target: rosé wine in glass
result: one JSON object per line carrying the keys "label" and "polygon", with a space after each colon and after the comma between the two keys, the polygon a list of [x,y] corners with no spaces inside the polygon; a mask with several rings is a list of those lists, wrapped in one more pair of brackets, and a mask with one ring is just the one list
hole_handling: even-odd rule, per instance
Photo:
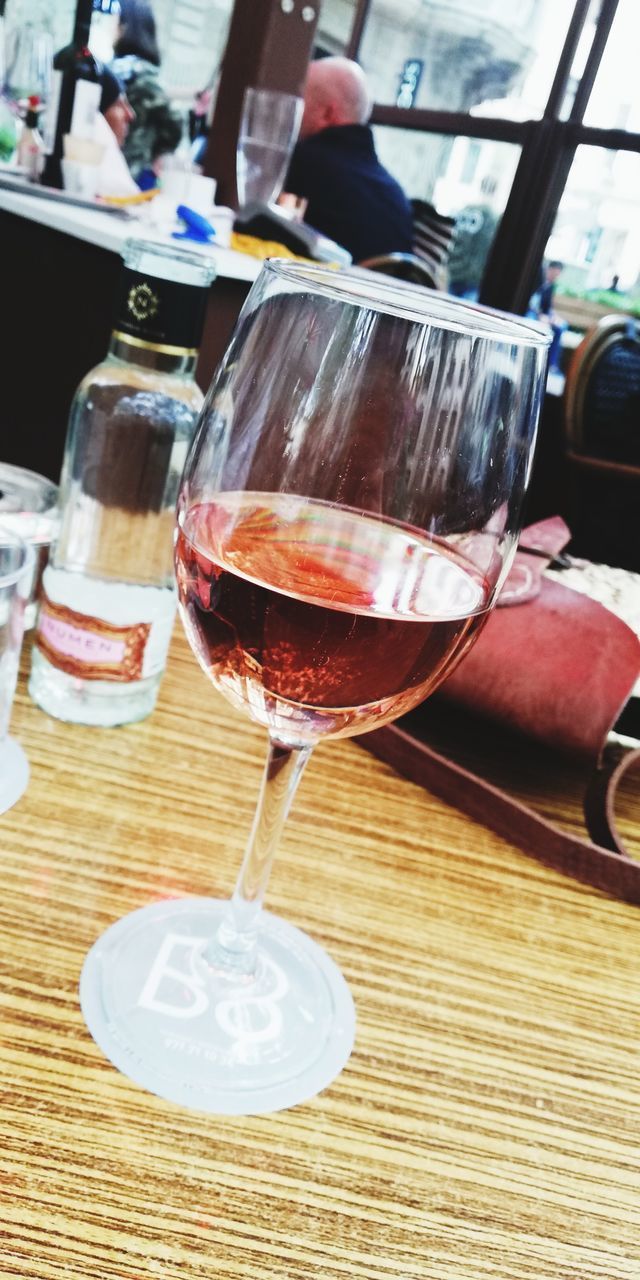
{"label": "ros\u00e9 wine in glass", "polygon": [[[177,510],[175,560],[180,610],[189,643],[204,672],[226,699],[267,730],[269,745],[258,806],[235,888],[228,900],[201,896],[152,904],[113,924],[91,949],[83,971],[80,1000],[89,1028],[112,1062],[145,1086],[174,1101],[214,1112],[245,1114],[268,1112],[306,1101],[332,1082],[349,1060],[355,1036],[355,1008],[346,981],[321,944],[262,907],[277,845],[299,778],[317,742],[366,732],[409,710],[438,686],[474,641],[493,606],[515,551],[546,371],[548,337],[537,325],[358,269],[342,271],[271,259],[250,292],[205,403],[182,479]],[[217,846],[214,813],[204,837]],[[333,893],[333,920],[340,911],[339,892]],[[301,898],[298,914],[312,923]]]}
{"label": "ros\u00e9 wine in glass", "polygon": [[299,743],[325,736],[344,736],[370,730],[414,707],[453,668],[486,617],[487,588],[471,563],[423,532],[333,506],[281,494],[229,493],[214,503],[198,504],[181,514],[176,549],[177,578],[182,619],[194,651],[216,686],[267,728]]}

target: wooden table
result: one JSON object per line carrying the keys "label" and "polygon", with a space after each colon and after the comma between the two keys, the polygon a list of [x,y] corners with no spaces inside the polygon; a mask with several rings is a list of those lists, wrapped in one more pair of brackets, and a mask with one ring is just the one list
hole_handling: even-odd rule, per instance
{"label": "wooden table", "polygon": [[20,687],[11,728],[31,757],[31,787],[2,823],[2,1054],[0,1273],[2,1280],[345,1280],[637,1280],[640,1275],[640,912],[549,871],[394,773],[350,741],[321,747],[303,780],[274,871],[268,905],[322,942],[345,971],[360,1020],[354,1054],[328,1091],[306,1105],[265,1117],[232,1120],[181,1109],[141,1090],[107,1063],[85,1029],[78,1004],[78,978],[85,953],[98,934],[120,915],[164,895],[230,892],[250,821],[262,766],[263,734],[231,710],[206,683],[178,634],[157,710],[147,722],[117,731],[60,725],[37,710]]}

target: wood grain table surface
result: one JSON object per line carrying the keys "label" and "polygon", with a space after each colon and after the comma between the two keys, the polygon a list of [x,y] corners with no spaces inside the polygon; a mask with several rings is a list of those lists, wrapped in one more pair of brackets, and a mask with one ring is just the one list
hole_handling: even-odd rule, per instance
{"label": "wood grain table surface", "polygon": [[[165,896],[230,893],[251,820],[262,768],[264,736],[210,689],[178,633],[156,712],[145,723],[113,731],[58,724],[31,705],[21,678],[11,727],[32,762],[29,790],[1,820],[0,1277],[25,1280],[531,1280],[640,1280],[640,912],[552,872],[394,773],[351,740],[321,746],[305,775],[284,834],[268,895],[268,907],[309,932],[340,964],[355,998],[358,1026],[354,1054],[338,1079],[314,1101],[270,1116],[231,1119],[183,1109],[144,1091],[110,1066],[85,1029],[78,1002],[78,978],[87,949],[109,924],[133,909]],[[574,801],[567,799],[566,821],[575,821]]]}

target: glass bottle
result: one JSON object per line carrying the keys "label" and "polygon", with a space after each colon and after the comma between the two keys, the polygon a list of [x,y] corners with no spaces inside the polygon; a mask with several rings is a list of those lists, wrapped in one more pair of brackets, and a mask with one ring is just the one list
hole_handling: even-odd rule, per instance
{"label": "glass bottle", "polygon": [[39,97],[31,96],[28,101],[28,107],[23,128],[18,145],[17,161],[19,166],[23,169],[28,179],[35,182],[39,179],[44,161],[44,145],[39,130]]}
{"label": "glass bottle", "polygon": [[51,92],[44,132],[45,149],[47,153],[42,179],[45,185],[61,188],[63,184],[61,162],[63,156],[65,135],[72,134],[92,138],[94,121],[98,111],[102,89],[99,77],[101,68],[88,47],[93,0],[78,0],[75,17],[74,31],[71,43],[56,53],[52,63],[54,68]]}
{"label": "glass bottle", "polygon": [[126,245],[116,321],[106,359],[82,380],[72,404],[60,485],[60,528],[44,571],[29,690],[37,705],[59,719],[109,727],[141,719],[153,710],[165,664],[176,609],[172,549],[176,497],[187,450],[204,397],[194,379],[208,290],[215,271],[210,258],[158,243],[130,240]]}

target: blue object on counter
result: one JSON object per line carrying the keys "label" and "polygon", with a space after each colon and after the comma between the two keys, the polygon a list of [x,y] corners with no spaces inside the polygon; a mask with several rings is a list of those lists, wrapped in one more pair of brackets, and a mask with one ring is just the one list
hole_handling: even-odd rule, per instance
{"label": "blue object on counter", "polygon": [[186,229],[182,231],[172,233],[174,238],[191,240],[200,243],[207,243],[215,238],[215,229],[204,217],[186,205],[179,205],[176,211],[179,218],[185,223]]}
{"label": "blue object on counter", "polygon": [[135,180],[139,188],[143,192],[157,188],[159,185],[158,177],[150,166],[142,169],[137,175]]}

